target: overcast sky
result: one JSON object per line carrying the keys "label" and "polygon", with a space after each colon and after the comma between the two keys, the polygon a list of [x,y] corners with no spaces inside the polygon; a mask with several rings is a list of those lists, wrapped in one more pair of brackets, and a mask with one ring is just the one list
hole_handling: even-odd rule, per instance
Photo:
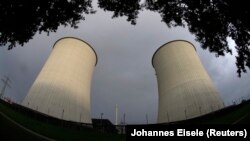
{"label": "overcast sky", "polygon": [[[214,54],[200,48],[200,44],[194,40],[195,36],[189,33],[186,28],[169,28],[162,22],[159,14],[144,10],[139,15],[136,26],[132,25],[126,21],[126,17],[111,19],[112,13],[97,8],[97,14],[86,16],[86,20],[79,23],[79,29],[60,26],[56,33],[51,33],[48,37],[46,33],[35,34],[34,38],[22,47],[18,46],[10,51],[5,47],[0,48],[0,78],[4,78],[4,75],[9,76],[11,80],[11,89],[7,88],[4,95],[10,97],[19,103],[23,100],[50,53],[53,45],[59,38],[67,36],[73,36],[84,40],[90,44],[95,50],[98,56],[98,63],[95,70],[92,83],[91,108],[93,118],[100,118],[100,113],[104,113],[103,118],[107,118],[115,124],[115,105],[118,104],[119,112],[119,123],[124,113],[126,114],[126,122],[132,124],[139,123],[141,124],[146,123],[146,113],[148,116],[149,123],[155,123],[157,118],[158,102],[158,96],[157,83],[154,70],[151,63],[152,56],[157,49],[163,44],[172,40],[181,39],[187,40],[193,43],[202,62],[214,83],[226,105],[230,105],[234,101],[238,102],[243,98],[250,98],[250,89],[249,85],[250,79],[250,73],[243,74],[241,78],[237,77],[235,62],[235,57],[230,55],[223,57],[216,58]],[[234,48],[234,42],[229,39],[230,47]],[[4,84],[1,81],[0,90]]]}

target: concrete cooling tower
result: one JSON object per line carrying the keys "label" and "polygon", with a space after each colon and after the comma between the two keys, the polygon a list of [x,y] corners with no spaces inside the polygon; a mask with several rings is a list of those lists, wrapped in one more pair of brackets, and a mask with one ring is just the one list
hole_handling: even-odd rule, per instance
{"label": "concrete cooling tower", "polygon": [[153,66],[155,69],[157,78],[159,95],[158,116],[158,123],[163,123],[193,118],[198,116],[203,115],[222,108],[224,105],[210,78],[199,59],[193,44],[187,41],[181,40],[175,40],[165,44],[157,50],[153,56],[152,61]]}
{"label": "concrete cooling tower", "polygon": [[95,66],[97,62],[97,56],[95,52],[91,46],[87,43],[79,39],[71,37],[66,37],[61,39],[60,39],[54,44],[53,49],[48,59],[33,84],[24,100],[22,104],[27,107],[40,112],[60,119],[78,122],[87,123],[92,123],[91,119],[90,106],[90,96],[91,82],[92,76]]}

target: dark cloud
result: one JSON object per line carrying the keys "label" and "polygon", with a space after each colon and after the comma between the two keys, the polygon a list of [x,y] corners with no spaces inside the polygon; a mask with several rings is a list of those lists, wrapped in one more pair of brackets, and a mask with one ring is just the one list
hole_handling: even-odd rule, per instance
{"label": "dark cloud", "polygon": [[166,25],[162,23],[159,15],[155,13],[146,11],[141,12],[137,21],[137,25],[133,26],[123,18],[111,19],[111,14],[98,10],[97,14],[86,17],[85,21],[80,23],[78,29],[71,29],[67,27],[60,27],[56,33],[53,33],[48,36],[45,34],[37,35],[28,43],[23,47],[17,47],[7,52],[5,48],[0,48],[0,76],[9,75],[13,82],[12,89],[7,89],[6,94],[19,102],[24,98],[33,82],[38,74],[50,53],[53,45],[56,40],[65,36],[73,36],[84,40],[91,44],[98,54],[98,63],[95,70],[92,83],[91,105],[93,118],[100,118],[100,114],[104,113],[103,118],[109,118],[114,124],[115,120],[115,105],[118,104],[119,110],[119,123],[125,112],[127,123],[146,123],[146,114],[148,115],[150,123],[155,123],[157,115],[158,97],[157,83],[154,70],[151,63],[152,56],[158,47],[169,41],[177,39],[184,39],[194,43],[200,58],[219,91],[224,101],[228,104],[234,100],[249,97],[250,90],[248,86],[250,81],[249,73],[243,74],[242,78],[237,78],[234,56],[228,56],[217,58],[212,54],[207,51],[200,49],[200,44],[194,41],[194,36],[190,34],[186,28],[176,28],[168,29]]}

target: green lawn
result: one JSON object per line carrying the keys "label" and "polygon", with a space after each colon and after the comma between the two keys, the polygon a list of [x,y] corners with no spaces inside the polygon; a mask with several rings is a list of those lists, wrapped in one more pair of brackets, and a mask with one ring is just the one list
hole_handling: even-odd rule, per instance
{"label": "green lawn", "polygon": [[[15,111],[8,106],[4,104],[0,103],[0,111],[18,123],[29,129],[47,137],[60,141],[72,141],[87,140],[91,141],[91,140],[95,141],[97,140],[108,141],[112,140],[113,141],[125,140],[125,137],[120,135],[114,134],[102,133],[98,131],[91,129],[88,128],[79,130],[75,129],[71,129],[54,125],[48,124],[45,122],[41,122],[33,118],[31,118],[22,113]],[[17,138],[20,137],[18,140],[26,140],[26,138],[31,138],[31,140],[39,140],[38,137],[30,135],[30,133],[19,134],[19,129],[21,133],[21,130],[23,130],[8,121],[1,116],[1,119],[0,124],[5,126],[1,126],[2,135],[7,134],[4,136],[7,137],[10,135],[6,135],[10,133],[13,135]],[[17,131],[17,133],[15,132],[8,132],[4,130],[7,128],[10,130]],[[27,131],[22,131],[22,132],[26,132]],[[23,135],[21,136],[18,135]]]}
{"label": "green lawn", "polygon": [[218,112],[213,113],[205,116],[193,119],[179,122],[177,123],[184,124],[250,124],[250,101],[247,102],[236,106],[229,107],[225,109]]}
{"label": "green lawn", "polygon": [[8,120],[2,116],[0,114],[0,133],[1,141],[17,141],[23,139],[25,139],[25,141],[43,141],[45,140],[32,134],[24,130]]}
{"label": "green lawn", "polygon": [[[76,129],[72,129],[47,123],[48,122],[42,122],[33,117],[31,117],[19,111],[12,109],[8,104],[4,104],[0,102],[0,111],[6,115],[10,118],[28,129],[47,137],[60,141],[76,141],[85,140],[89,141],[93,140],[94,141],[98,140],[107,141],[118,141],[125,140],[125,135],[121,135],[108,133],[103,133],[99,131],[95,130],[91,128]],[[246,103],[239,105],[227,108],[218,112],[213,113],[205,116],[185,121],[177,122],[177,124],[250,124],[250,101],[246,102]],[[37,141],[41,141],[45,139],[43,139],[24,130],[4,117],[0,115],[0,134],[1,140],[14,140]]]}

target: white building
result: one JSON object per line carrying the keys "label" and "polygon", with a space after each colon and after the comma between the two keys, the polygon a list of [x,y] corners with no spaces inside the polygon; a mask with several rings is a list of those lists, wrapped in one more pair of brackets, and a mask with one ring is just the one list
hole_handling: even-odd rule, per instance
{"label": "white building", "polygon": [[153,56],[152,61],[153,66],[155,69],[157,78],[158,86],[159,97],[158,114],[158,123],[162,123],[175,121],[188,119],[209,113],[216,110],[220,109],[224,106],[222,101],[209,76],[203,66],[196,52],[196,50],[193,44],[187,41],[181,40],[176,40],[167,43],[162,46],[157,50]]}
{"label": "white building", "polygon": [[60,39],[54,44],[53,49],[49,57],[35,81],[29,91],[22,104],[25,106],[43,113],[60,119],[78,122],[87,123],[92,123],[91,119],[90,106],[90,95],[92,75],[96,64],[97,64],[97,56],[93,48],[87,43],[82,40],[72,37],[66,37],[61,39]]}

